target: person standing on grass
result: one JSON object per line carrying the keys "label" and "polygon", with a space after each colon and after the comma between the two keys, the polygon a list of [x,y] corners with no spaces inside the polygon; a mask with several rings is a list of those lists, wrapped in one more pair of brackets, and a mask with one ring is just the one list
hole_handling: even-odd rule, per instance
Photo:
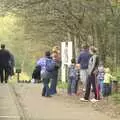
{"label": "person standing on grass", "polygon": [[68,69],[68,94],[71,95],[75,95],[76,93],[76,86],[77,76],[76,63],[74,57],[71,61],[71,64]]}
{"label": "person standing on grass", "polygon": [[111,69],[107,68],[105,70],[104,80],[103,84],[104,82],[103,89],[103,97],[109,96],[110,95],[112,90],[111,89],[112,84],[111,86],[112,83],[112,79],[113,79],[115,78],[111,75],[110,70]]}
{"label": "person standing on grass", "polygon": [[80,64],[76,64],[76,76],[77,76],[76,80],[75,93],[78,94],[79,85],[80,77]]}
{"label": "person standing on grass", "polygon": [[91,47],[90,50],[91,55],[92,55],[89,61],[88,68],[88,76],[86,88],[85,94],[84,98],[79,99],[82,101],[88,101],[90,96],[91,86],[92,84],[94,94],[95,96],[95,98],[91,100],[91,102],[95,102],[99,100],[100,98],[98,88],[98,82],[96,76],[97,75],[97,71],[99,63],[99,58],[97,54],[97,48],[93,47]]}
{"label": "person standing on grass", "polygon": [[105,73],[103,64],[104,63],[100,62],[98,68],[98,72],[97,77],[99,85],[98,88],[99,86],[100,97],[103,98],[103,89],[104,75]]}
{"label": "person standing on grass", "polygon": [[80,64],[80,79],[83,84],[83,91],[85,91],[87,78],[88,78],[88,65],[90,57],[89,48],[89,46],[87,45],[83,45],[83,49],[80,54],[78,58],[78,64]]}

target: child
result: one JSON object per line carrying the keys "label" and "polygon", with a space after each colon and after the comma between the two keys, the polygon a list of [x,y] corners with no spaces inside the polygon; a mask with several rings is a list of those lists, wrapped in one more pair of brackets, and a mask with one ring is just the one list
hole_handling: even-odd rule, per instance
{"label": "child", "polygon": [[41,82],[41,73],[40,75],[41,70],[41,66],[36,66],[32,74],[32,78],[31,82],[33,83],[37,83]]}
{"label": "child", "polygon": [[76,91],[76,81],[77,77],[76,70],[76,66],[75,62],[76,64],[74,57],[71,61],[71,64],[68,69],[68,94],[71,95],[75,95]]}
{"label": "child", "polygon": [[113,77],[110,73],[110,69],[108,68],[105,69],[104,82],[103,94],[104,98],[105,96],[109,96],[111,93],[111,85]]}
{"label": "child", "polygon": [[98,67],[98,72],[97,79],[99,84],[98,89],[99,87],[100,96],[102,97],[103,92],[103,88],[104,74],[104,67],[102,62],[101,61]]}

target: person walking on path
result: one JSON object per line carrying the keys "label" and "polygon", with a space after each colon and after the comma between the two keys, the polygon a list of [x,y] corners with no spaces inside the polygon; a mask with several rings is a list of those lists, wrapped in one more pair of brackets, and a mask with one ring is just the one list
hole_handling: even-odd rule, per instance
{"label": "person walking on path", "polygon": [[79,99],[82,101],[88,101],[89,99],[91,89],[91,85],[92,85],[94,94],[95,96],[95,98],[91,100],[91,102],[95,102],[99,100],[100,98],[98,91],[98,82],[96,78],[97,71],[99,63],[99,58],[97,54],[97,49],[94,47],[93,46],[90,50],[90,52],[92,55],[89,61],[88,70],[88,76],[86,88],[85,94],[84,98]]}
{"label": "person walking on path", "polygon": [[11,69],[10,66],[11,68],[10,64],[11,58],[11,53],[7,50],[5,48],[5,44],[1,44],[0,55],[0,79],[2,84],[5,79],[5,83],[9,82],[8,81],[8,78],[11,73]]}
{"label": "person walking on path", "polygon": [[14,74],[15,63],[15,59],[13,54],[11,53],[10,52],[10,57],[11,55],[9,63],[10,69],[10,76],[13,76]]}
{"label": "person walking on path", "polygon": [[55,68],[55,64],[51,57],[51,53],[48,51],[46,52],[45,53],[45,57],[41,58],[37,61],[37,65],[40,66],[41,66],[41,78],[43,82],[42,96],[48,97],[52,97],[50,95],[50,90],[49,86],[50,80],[52,77],[51,78],[52,72],[53,72]]}
{"label": "person walking on path", "polygon": [[89,49],[88,45],[83,45],[83,50],[81,52],[79,57],[78,58],[78,64],[80,64],[80,80],[82,81],[83,85],[83,91],[85,91],[87,78],[88,78],[88,65],[90,57]]}

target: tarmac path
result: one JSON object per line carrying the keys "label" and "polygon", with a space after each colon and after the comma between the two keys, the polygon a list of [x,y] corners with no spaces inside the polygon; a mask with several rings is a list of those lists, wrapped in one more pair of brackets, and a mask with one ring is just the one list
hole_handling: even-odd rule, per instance
{"label": "tarmac path", "polygon": [[3,84],[5,85],[0,84],[0,120],[116,120],[118,119],[111,118],[105,114],[101,112],[97,111],[88,103],[76,102],[76,100],[72,100],[70,97],[59,94],[50,98],[46,98],[41,96],[41,85],[39,84],[16,84],[11,86],[11,85]]}

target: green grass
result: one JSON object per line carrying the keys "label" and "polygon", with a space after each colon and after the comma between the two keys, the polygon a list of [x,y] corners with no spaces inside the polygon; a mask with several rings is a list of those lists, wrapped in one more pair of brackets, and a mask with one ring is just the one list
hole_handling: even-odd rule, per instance
{"label": "green grass", "polygon": [[116,104],[120,104],[120,94],[119,93],[115,93],[113,94],[112,95],[113,100]]}
{"label": "green grass", "polygon": [[58,84],[58,88],[67,89],[67,85],[68,86],[67,82],[63,82],[59,81]]}
{"label": "green grass", "polygon": [[115,77],[116,81],[120,82],[120,67],[116,68],[118,69],[114,69],[114,71],[112,73],[113,76]]}

